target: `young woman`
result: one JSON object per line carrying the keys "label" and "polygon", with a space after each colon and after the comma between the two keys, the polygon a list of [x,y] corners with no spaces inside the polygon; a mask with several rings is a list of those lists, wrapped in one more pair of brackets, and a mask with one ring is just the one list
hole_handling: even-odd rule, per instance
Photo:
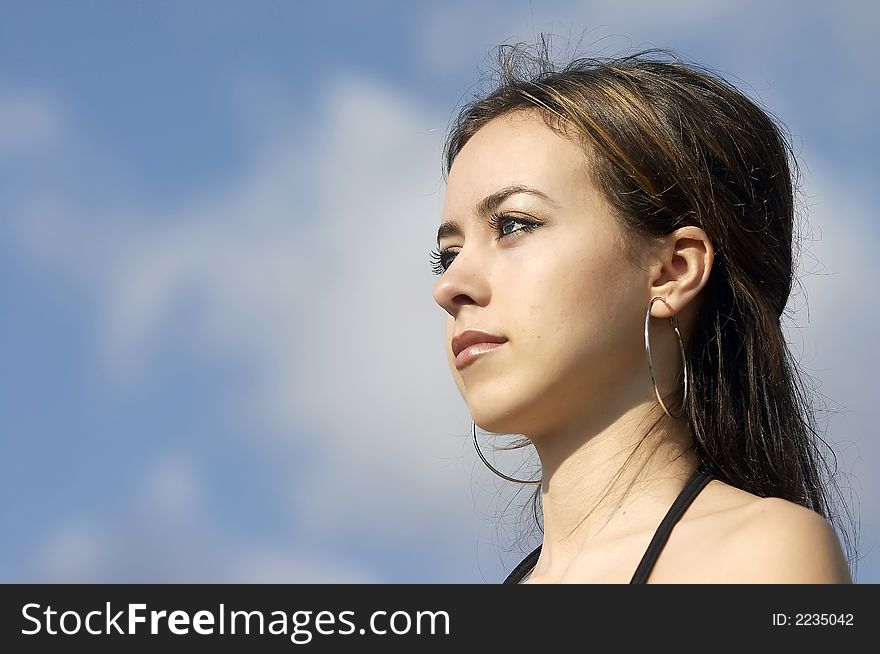
{"label": "young woman", "polygon": [[[779,325],[793,282],[794,161],[788,141],[771,118],[732,85],[698,66],[682,64],[667,51],[648,51],[616,59],[579,59],[555,70],[544,52],[534,60],[516,46],[501,46],[501,78],[494,90],[463,107],[449,135],[444,155],[447,187],[434,264],[438,278],[432,295],[446,313],[446,349],[452,373],[473,417],[474,443],[484,462],[506,479],[535,485],[543,521],[543,542],[506,579],[510,583],[853,583],[830,513],[810,411]],[[540,473],[524,480],[498,471],[482,456],[475,426],[486,431],[524,436],[519,445],[533,445],[540,460]]]}

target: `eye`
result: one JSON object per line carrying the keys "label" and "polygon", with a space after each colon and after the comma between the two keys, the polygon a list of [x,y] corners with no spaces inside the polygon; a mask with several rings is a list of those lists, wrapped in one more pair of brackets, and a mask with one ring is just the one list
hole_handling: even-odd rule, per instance
{"label": "eye", "polygon": [[[539,226],[539,223],[510,214],[492,214],[487,221],[490,227],[499,232],[498,240],[517,233],[523,232],[527,233],[532,231]],[[436,275],[442,275],[451,265],[455,257],[459,253],[457,249],[447,248],[442,250],[434,249],[429,256],[429,260],[432,265],[432,272]],[[509,230],[505,232],[503,228],[507,225],[512,223],[519,223],[523,226],[519,229]]]}
{"label": "eye", "polygon": [[[500,239],[513,233],[523,231],[527,232],[531,231],[538,226],[537,223],[527,220],[521,217],[510,214],[504,214],[500,215],[492,214],[487,221],[490,227],[501,232]],[[521,229],[504,232],[503,227],[506,225],[518,222],[524,226]]]}
{"label": "eye", "polygon": [[458,252],[454,252],[449,248],[442,250],[432,250],[429,256],[429,261],[431,264],[432,273],[436,275],[442,275],[448,268],[451,264],[451,260],[447,260],[450,255],[454,256]]}

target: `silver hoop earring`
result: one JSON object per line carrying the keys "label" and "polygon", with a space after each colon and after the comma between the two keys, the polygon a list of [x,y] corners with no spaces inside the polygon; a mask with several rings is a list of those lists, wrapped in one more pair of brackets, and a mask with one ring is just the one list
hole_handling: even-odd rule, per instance
{"label": "silver hoop earring", "polygon": [[651,300],[646,314],[645,323],[645,345],[652,381],[657,399],[664,411],[669,417],[676,418],[680,418],[684,415],[687,402],[688,383],[687,364],[682,338],[679,330],[676,316],[672,315],[670,318],[673,328],[678,338],[683,365],[684,385],[684,393],[682,401],[682,409],[680,414],[676,415],[672,415],[667,408],[660,395],[655,379],[650,344],[650,338],[649,331],[651,310],[655,301],[659,300],[666,304],[671,310],[672,308],[663,297],[655,297]]}
{"label": "silver hoop earring", "polygon": [[476,430],[476,423],[472,421],[473,423],[473,440],[475,449],[483,463],[495,474],[509,481],[524,484],[533,484],[538,485],[542,483],[542,479],[536,480],[522,480],[510,477],[499,471],[489,463],[482,453],[477,441]]}

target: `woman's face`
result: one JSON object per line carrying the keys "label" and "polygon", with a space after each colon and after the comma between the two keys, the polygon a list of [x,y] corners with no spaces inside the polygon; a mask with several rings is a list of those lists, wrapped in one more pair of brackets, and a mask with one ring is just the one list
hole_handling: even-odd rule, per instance
{"label": "woman's face", "polygon": [[[627,262],[621,247],[621,234],[608,205],[589,180],[586,157],[581,147],[552,131],[535,113],[522,111],[494,119],[479,130],[457,155],[449,175],[442,222],[456,224],[459,230],[440,229],[441,274],[432,295],[447,314],[445,345],[451,371],[477,425],[495,433],[516,433],[532,436],[573,425],[623,397],[647,396],[651,389],[644,349],[644,319],[651,288],[649,274]],[[474,328],[508,339],[502,345],[457,365],[452,346],[452,337]],[[500,218],[500,225],[491,226],[477,208],[485,198],[514,186],[530,187],[547,196],[524,192],[506,194],[490,211]]]}

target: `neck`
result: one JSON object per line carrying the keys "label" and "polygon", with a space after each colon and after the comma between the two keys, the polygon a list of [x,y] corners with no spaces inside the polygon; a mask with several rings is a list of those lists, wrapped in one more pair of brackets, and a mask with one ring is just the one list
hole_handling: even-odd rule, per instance
{"label": "neck", "polygon": [[697,467],[696,457],[690,447],[691,437],[684,421],[671,419],[659,410],[663,418],[637,451],[637,446],[659,415],[647,401],[633,406],[614,417],[581,421],[577,425],[532,437],[541,460],[543,474],[542,499],[544,522],[544,542],[536,573],[560,576],[576,556],[590,543],[610,540],[648,529],[656,529],[683,484]]}

